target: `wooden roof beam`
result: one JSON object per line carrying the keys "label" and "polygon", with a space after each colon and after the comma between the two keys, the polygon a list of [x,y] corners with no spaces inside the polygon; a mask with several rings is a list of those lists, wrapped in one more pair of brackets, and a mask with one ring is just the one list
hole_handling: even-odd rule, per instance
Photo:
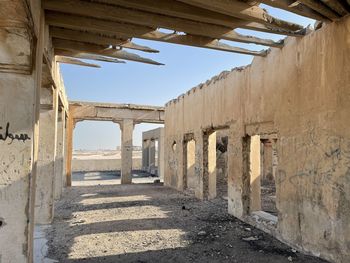
{"label": "wooden roof beam", "polygon": [[127,39],[116,38],[116,37],[88,32],[66,29],[65,28],[51,27],[50,29],[50,33],[52,37],[62,39],[77,41],[101,45],[111,45],[131,49],[152,53],[157,53],[160,51],[148,47],[136,44]]}
{"label": "wooden roof beam", "polygon": [[340,15],[339,15],[334,11],[320,1],[316,0],[299,0],[297,1],[305,5],[321,14],[326,17],[334,21],[340,18]]}
{"label": "wooden roof beam", "polygon": [[251,43],[273,47],[282,47],[283,43],[267,39],[263,39],[255,37],[242,35],[235,32],[231,28],[184,19],[180,18],[172,17],[145,12],[114,6],[77,0],[47,0],[43,3],[46,10],[55,11],[100,19],[137,24],[141,26],[148,26],[154,28],[158,28],[158,27],[170,29],[194,35],[199,35],[214,38],[247,43]]}
{"label": "wooden roof beam", "polygon": [[[173,0],[164,0],[160,1],[148,0],[93,0],[95,2],[113,5],[118,5],[123,7],[136,9],[140,10],[170,16],[187,19],[200,22],[224,26],[232,28],[241,28],[276,34],[296,36],[302,35],[303,34],[288,30],[277,29],[260,23],[253,22],[219,13]],[[323,18],[318,13],[311,9],[309,9],[309,13],[315,13],[315,19],[317,16]],[[268,1],[277,2],[274,0],[264,0]],[[289,0],[281,0],[284,1],[295,1]]]}
{"label": "wooden roof beam", "polygon": [[121,50],[114,49],[107,46],[96,45],[88,43],[73,41],[70,40],[56,39],[55,38],[52,40],[54,48],[72,51],[76,51],[78,53],[87,53],[105,56],[115,58],[133,61],[143,63],[155,65],[165,65],[163,64],[147,58],[144,58],[136,54],[131,53]]}
{"label": "wooden roof beam", "polygon": [[313,19],[321,21],[328,21],[330,20],[326,17],[321,15],[321,14],[307,6],[298,2],[294,0],[257,0],[261,3],[263,3],[270,6],[288,11],[293,13]]}
{"label": "wooden roof beam", "polygon": [[338,14],[342,16],[344,16],[348,14],[348,12],[347,10],[340,1],[336,0],[321,0],[324,4],[333,10]]}
{"label": "wooden roof beam", "polygon": [[303,29],[303,26],[276,18],[270,15],[263,9],[258,6],[252,6],[244,2],[240,1],[230,0],[232,1],[222,0],[218,0],[214,1],[210,0],[177,0],[194,6],[208,9],[212,11],[247,20],[265,24],[277,28],[295,31]]}
{"label": "wooden roof beam", "polygon": [[[218,40],[211,38],[199,36],[172,34],[167,34],[155,30],[138,37],[140,38],[168,43],[192,46],[236,53],[258,56],[265,56],[267,52],[261,51],[263,52],[252,51],[245,49],[234,47],[220,43]],[[118,27],[118,23],[90,18],[49,13],[46,16],[46,21],[51,25],[53,25],[83,31],[91,30],[103,34],[112,34],[117,35],[118,38],[125,38],[125,34],[118,35],[120,31]]]}
{"label": "wooden roof beam", "polygon": [[56,56],[56,62],[61,63],[77,65],[82,66],[97,68],[101,68],[101,66],[95,64],[87,63],[83,61],[77,59],[65,57],[63,56]]}

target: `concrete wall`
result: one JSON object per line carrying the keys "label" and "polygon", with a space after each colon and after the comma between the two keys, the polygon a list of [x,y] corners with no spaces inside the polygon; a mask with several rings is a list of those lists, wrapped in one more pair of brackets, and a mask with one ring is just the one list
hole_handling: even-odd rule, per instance
{"label": "concrete wall", "polygon": [[[225,126],[229,127],[228,164],[228,179],[229,213],[248,222],[253,223],[294,247],[336,262],[346,262],[350,257],[350,130],[349,125],[350,105],[350,17],[328,25],[302,38],[288,38],[283,49],[273,49],[266,58],[256,57],[250,66],[235,69],[230,72],[224,72],[204,84],[198,86],[167,104],[165,112],[165,153],[166,159],[165,184],[183,191],[183,150],[184,135],[193,132],[196,143],[196,174],[198,182],[196,197],[204,197],[207,179],[205,174],[207,163],[203,149],[206,145],[204,133]],[[250,199],[254,193],[250,194],[250,171],[248,167],[250,151],[247,142],[249,136],[277,134],[278,165],[276,175],[278,223],[270,226],[255,222],[250,209]]]}
{"label": "concrete wall", "polygon": [[[73,159],[72,164],[72,171],[75,172],[101,171],[120,171],[121,169],[121,159]],[[132,168],[135,170],[141,170],[142,166],[142,159],[140,158],[133,158],[132,163]]]}

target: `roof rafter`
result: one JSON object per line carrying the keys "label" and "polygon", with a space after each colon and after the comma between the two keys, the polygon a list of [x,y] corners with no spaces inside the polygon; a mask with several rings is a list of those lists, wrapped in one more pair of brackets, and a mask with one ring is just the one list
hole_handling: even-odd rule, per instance
{"label": "roof rafter", "polygon": [[[87,30],[104,34],[114,34],[121,38],[127,37],[125,28],[119,26],[120,24],[115,22],[99,20],[97,19],[83,17],[66,15],[57,13],[50,13],[52,12],[46,14],[46,20],[51,25],[72,29],[76,30],[87,31]],[[261,56],[265,56],[266,52],[253,51],[222,44],[215,39],[206,37],[186,35],[168,34],[154,30],[135,37],[151,40],[169,43],[200,47],[236,53]],[[125,31],[121,33],[121,29]]]}
{"label": "roof rafter", "polygon": [[320,1],[316,0],[299,0],[297,1],[318,12],[324,16],[332,20],[335,20],[341,17],[339,15],[334,11]]}
{"label": "roof rafter", "polygon": [[43,5],[45,9],[55,11],[107,20],[137,24],[142,26],[157,27],[162,27],[173,30],[185,32],[193,35],[197,35],[246,43],[251,43],[269,46],[272,47],[282,47],[283,43],[267,39],[263,39],[255,37],[242,35],[235,32],[231,28],[224,26],[220,26],[212,24],[203,23],[180,18],[172,17],[125,8],[103,4],[89,2],[78,0],[46,0]]}
{"label": "roof rafter", "polygon": [[103,62],[118,63],[122,63],[122,64],[126,63],[125,61],[116,59],[117,58],[112,58],[99,55],[83,53],[79,53],[67,50],[64,50],[55,48],[55,54],[61,56],[77,58],[81,59],[94,60]]}
{"label": "roof rafter", "polygon": [[78,59],[71,58],[60,56],[56,56],[56,62],[61,63],[77,65],[81,66],[97,68],[101,68],[102,67],[98,65],[85,62]]}
{"label": "roof rafter", "polygon": [[138,62],[155,65],[165,65],[163,64],[147,58],[144,58],[136,54],[131,53],[121,50],[114,49],[107,46],[104,46],[87,43],[68,40],[58,39],[53,38],[53,46],[58,49],[73,51],[77,51],[79,53],[89,53],[99,55],[116,58]]}
{"label": "roof rafter", "polygon": [[270,6],[292,12],[302,16],[309,17],[309,18],[321,21],[328,21],[329,19],[316,11],[305,5],[295,1],[296,0],[257,0],[261,3],[263,3]]}
{"label": "roof rafter", "polygon": [[[252,22],[212,11],[173,0],[161,0],[163,1],[145,0],[142,1],[138,0],[93,0],[93,2],[103,3],[112,5],[116,5],[128,8],[131,8],[154,13],[170,16],[187,19],[200,22],[224,26],[232,28],[241,28],[263,32],[277,34],[290,35],[292,36],[303,35],[300,33],[288,30],[277,29],[260,23]],[[318,13],[311,9],[309,9],[310,13],[315,13],[315,19],[317,13],[320,18],[321,17]],[[293,0],[284,0],[288,2]],[[272,0],[270,1],[276,2]]]}
{"label": "roof rafter", "polygon": [[88,32],[73,30],[62,28],[55,27],[51,27],[50,30],[51,36],[55,38],[78,41],[83,42],[94,44],[103,45],[111,45],[131,49],[152,53],[159,53],[159,51],[148,47],[136,44],[132,42],[127,39],[116,38],[116,37],[104,35]]}
{"label": "roof rafter", "polygon": [[258,6],[252,6],[244,2],[232,0],[233,1],[221,0],[212,1],[210,0],[177,0],[194,6],[195,6],[207,9],[213,11],[228,15],[234,17],[265,24],[273,27],[295,31],[303,29],[301,25],[279,19],[274,17],[270,15],[263,9]]}

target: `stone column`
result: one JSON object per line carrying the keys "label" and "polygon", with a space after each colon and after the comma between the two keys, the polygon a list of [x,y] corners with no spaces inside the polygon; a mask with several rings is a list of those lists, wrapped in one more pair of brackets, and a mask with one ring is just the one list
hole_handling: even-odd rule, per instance
{"label": "stone column", "polygon": [[72,186],[72,164],[73,146],[73,133],[75,125],[75,123],[72,116],[71,117],[72,113],[71,111],[67,120],[66,131],[66,186],[68,187]]}
{"label": "stone column", "polygon": [[155,140],[153,139],[150,140],[149,149],[149,161],[148,172],[152,173],[155,167]]}
{"label": "stone column", "polygon": [[133,141],[132,143],[133,135],[134,123],[132,119],[124,119],[122,123],[121,124],[122,140],[121,145],[122,143],[121,161],[122,165],[121,166],[121,183],[124,184],[128,184],[132,183],[132,155]]}
{"label": "stone column", "polygon": [[207,183],[207,178],[204,177],[203,156],[203,152],[204,142],[203,134],[201,131],[195,133],[194,136],[196,142],[195,147],[195,176],[197,180],[197,182],[195,190],[195,196],[200,199],[202,200],[206,198],[207,196],[207,187],[208,181]]}
{"label": "stone column", "polygon": [[38,167],[36,182],[36,191],[35,214],[35,222],[39,224],[48,224],[52,222],[53,215],[55,172],[56,149],[57,135],[58,96],[58,91],[51,86],[50,88],[42,88],[41,93],[41,102],[39,133],[39,144]]}
{"label": "stone column", "polygon": [[62,192],[64,185],[63,186],[64,174],[64,160],[65,138],[65,111],[63,107],[59,110],[57,125],[57,141],[56,150],[55,171],[55,181],[54,186],[55,184],[54,198],[55,200],[59,200],[61,198]]}

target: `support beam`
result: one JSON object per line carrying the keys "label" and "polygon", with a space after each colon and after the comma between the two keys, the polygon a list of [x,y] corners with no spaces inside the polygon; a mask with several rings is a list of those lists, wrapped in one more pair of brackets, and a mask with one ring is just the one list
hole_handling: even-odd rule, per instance
{"label": "support beam", "polygon": [[76,65],[90,67],[96,68],[100,68],[102,67],[96,64],[87,63],[83,61],[76,59],[61,56],[57,56],[56,59],[56,60],[58,63],[62,63]]}
{"label": "support beam", "polygon": [[259,0],[260,3],[263,3],[270,6],[288,11],[302,16],[309,17],[309,18],[321,21],[329,21],[328,17],[323,16],[319,13],[309,7],[294,0]]}
{"label": "support beam", "polygon": [[181,18],[171,17],[119,7],[81,1],[63,0],[45,0],[44,5],[45,9],[55,11],[94,18],[141,25],[155,28],[160,27],[188,33],[188,34],[199,35],[214,38],[247,43],[252,43],[276,47],[281,47],[281,43],[270,40],[249,36],[244,36],[233,31],[232,28],[220,26],[212,24],[198,22]]}
{"label": "support beam", "polygon": [[73,147],[73,133],[75,126],[74,120],[73,119],[70,112],[67,122],[66,135],[66,146],[67,144],[66,151],[66,185],[67,187],[71,187],[72,185],[72,167]]}
{"label": "support beam", "polygon": [[[137,37],[139,38],[169,43],[193,46],[231,52],[236,53],[252,55],[257,56],[266,56],[266,52],[253,51],[241,48],[233,47],[229,45],[221,43],[216,39],[198,36],[187,35],[169,34],[164,33],[157,31],[152,31]],[[79,30],[90,30],[99,32],[103,33],[116,34],[121,34],[115,30],[119,26],[113,26],[118,23],[114,22],[104,21],[96,19],[92,19],[76,16],[70,16],[68,15],[48,13],[46,16],[47,22],[52,25],[64,27]],[[54,47],[59,49],[60,49],[59,45]],[[78,51],[76,47],[74,51]],[[84,52],[81,49],[80,52]],[[104,55],[103,53],[98,55]],[[71,43],[69,46],[72,47]],[[84,51],[90,53],[92,52]]]}
{"label": "support beam", "polygon": [[299,0],[297,1],[305,5],[321,14],[326,17],[332,20],[335,20],[340,18],[340,16],[335,12],[329,8],[320,1],[316,0]]}
{"label": "support beam", "polygon": [[38,168],[36,182],[35,222],[38,224],[50,224],[53,219],[54,193],[55,173],[56,148],[57,138],[57,127],[58,105],[58,93],[57,89],[53,89],[51,88],[42,88],[41,101],[40,121],[39,123],[40,129]]}
{"label": "support beam", "polygon": [[133,135],[134,123],[132,119],[124,119],[122,123],[121,122],[122,142],[121,163],[122,163],[121,172],[121,184],[128,184],[132,183],[132,157],[133,143],[132,138],[133,140]]}
{"label": "support beam", "polygon": [[60,39],[53,39],[52,41],[55,48],[71,51],[74,51],[78,53],[89,53],[99,55],[127,60],[138,62],[155,65],[165,65],[163,64],[147,58],[144,58],[136,54],[131,53],[121,50],[113,49],[106,46],[103,46],[86,43]]}
{"label": "support beam", "polygon": [[237,1],[233,0],[232,1],[222,0],[213,1],[209,0],[179,0],[179,1],[195,6],[207,9],[212,11],[247,20],[265,24],[266,25],[277,28],[294,31],[301,30],[303,27],[300,25],[273,17],[270,15],[263,9],[257,6],[252,6],[248,4],[241,1]]}
{"label": "support beam", "polygon": [[[269,33],[295,36],[302,35],[293,31],[278,29],[260,23],[252,22],[238,18],[215,12],[183,3],[178,1],[170,0],[155,1],[151,0],[145,0],[141,1],[137,0],[96,0],[93,2],[106,3],[104,4],[116,5],[140,10],[180,18],[187,19],[199,22],[212,24],[229,27],[230,28],[241,28]],[[311,9],[309,9],[311,13],[315,13],[314,18],[321,17],[318,13]],[[291,0],[284,0],[287,1],[295,1]],[[272,0],[270,1],[276,2]]]}
{"label": "support beam", "polygon": [[111,36],[104,35],[88,32],[67,29],[55,27],[50,27],[50,33],[53,38],[63,39],[76,41],[83,42],[100,45],[108,45],[117,46],[125,48],[137,50],[145,52],[154,53],[159,53],[159,51],[146,46],[139,45],[132,42],[127,39],[122,39]]}

